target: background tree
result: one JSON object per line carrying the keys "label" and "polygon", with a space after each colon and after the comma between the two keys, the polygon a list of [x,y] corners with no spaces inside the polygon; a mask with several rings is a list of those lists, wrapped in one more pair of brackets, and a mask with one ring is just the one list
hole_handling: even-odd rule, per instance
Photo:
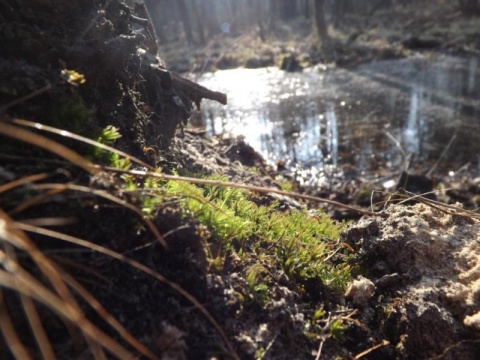
{"label": "background tree", "polygon": [[190,11],[188,11],[188,8],[186,3],[185,0],[178,0],[177,5],[178,3],[178,8],[182,18],[182,26],[183,28],[188,42],[193,43],[194,41],[192,26],[192,21],[190,17]]}
{"label": "background tree", "polygon": [[292,0],[276,0],[280,3],[278,8],[280,17],[282,20],[288,20],[293,18],[296,14],[296,1]]}
{"label": "background tree", "polygon": [[275,31],[276,26],[277,24],[279,13],[279,3],[275,0],[269,0],[269,10],[270,14],[269,25],[269,31],[271,32]]}
{"label": "background tree", "polygon": [[326,0],[314,0],[313,4],[313,8],[315,24],[315,30],[317,34],[319,42],[322,48],[327,48],[330,44],[330,40],[328,32],[328,27],[326,18],[325,13],[325,6]]}
{"label": "background tree", "polygon": [[460,10],[461,8],[462,13],[466,14],[467,15],[480,15],[480,1],[478,0],[459,0]]}
{"label": "background tree", "polygon": [[192,15],[195,20],[196,30],[196,34],[198,35],[198,39],[201,44],[205,44],[206,40],[203,26],[202,21],[200,9],[197,0],[190,0],[190,6]]}

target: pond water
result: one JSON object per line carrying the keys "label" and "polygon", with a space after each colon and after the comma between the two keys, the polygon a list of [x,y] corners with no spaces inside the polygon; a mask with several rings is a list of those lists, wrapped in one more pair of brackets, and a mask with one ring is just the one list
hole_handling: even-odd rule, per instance
{"label": "pond water", "polygon": [[454,171],[466,164],[477,167],[480,162],[480,71],[478,58],[460,58],[441,55],[408,59],[381,61],[360,66],[353,70],[324,66],[318,66],[299,73],[286,73],[275,68],[226,70],[205,74],[197,81],[208,88],[229,94],[227,107],[207,100],[202,103],[201,116],[191,120],[193,125],[204,126],[210,134],[228,133],[244,136],[246,141],[271,162],[282,161],[291,167],[313,168],[338,167],[351,167],[364,174],[372,174],[382,169],[401,172],[408,154],[415,154],[414,164],[426,171],[434,167],[439,171]]}

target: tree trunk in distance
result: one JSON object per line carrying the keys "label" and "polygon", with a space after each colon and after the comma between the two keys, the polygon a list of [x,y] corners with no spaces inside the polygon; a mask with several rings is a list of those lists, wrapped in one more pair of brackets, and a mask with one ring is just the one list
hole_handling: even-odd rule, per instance
{"label": "tree trunk in distance", "polygon": [[185,0],[177,0],[179,8],[183,26],[187,40],[189,43],[193,43],[194,41],[192,26],[190,16],[189,18],[189,13]]}
{"label": "tree trunk in distance", "polygon": [[254,21],[254,24],[258,25],[259,29],[259,35],[262,42],[265,42],[266,39],[265,34],[265,30],[263,22],[263,7],[262,0],[248,0],[248,5],[250,9],[249,11],[249,15],[251,14],[252,17]]}
{"label": "tree trunk in distance", "polygon": [[279,12],[279,6],[277,0],[270,0],[270,15],[269,32],[275,32],[276,26],[277,20],[278,22]]}
{"label": "tree trunk in distance", "polygon": [[219,32],[219,23],[217,15],[217,0],[213,1],[209,1],[201,0],[200,3],[202,17],[204,26],[207,31],[208,36],[211,37],[215,35]]}
{"label": "tree trunk in distance", "polygon": [[305,19],[309,20],[310,18],[311,13],[310,8],[310,0],[305,0],[303,6],[304,6],[303,10]]}
{"label": "tree trunk in distance", "polygon": [[203,24],[203,19],[202,19],[200,10],[198,4],[196,0],[191,0],[190,4],[195,22],[198,36],[201,44],[205,44],[207,42],[206,41]]}
{"label": "tree trunk in distance", "polygon": [[459,2],[460,8],[463,14],[468,16],[472,16],[472,15],[476,16],[480,15],[480,5],[479,0],[460,0]]}
{"label": "tree trunk in distance", "polygon": [[328,28],[325,15],[325,9],[324,11],[326,0],[314,0],[314,6],[315,28],[317,34],[321,49],[327,48],[330,44],[330,39],[328,33]]}
{"label": "tree trunk in distance", "polygon": [[288,20],[294,18],[296,15],[296,2],[292,0],[277,0],[279,3],[279,13],[282,20]]}

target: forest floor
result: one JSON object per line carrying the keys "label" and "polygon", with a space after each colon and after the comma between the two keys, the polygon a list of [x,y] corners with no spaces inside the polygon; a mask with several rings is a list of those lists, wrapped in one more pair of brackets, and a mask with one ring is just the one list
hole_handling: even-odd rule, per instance
{"label": "forest floor", "polygon": [[[480,307],[478,262],[480,223],[478,214],[460,207],[411,198],[408,204],[390,206],[374,214],[365,209],[350,211],[370,214],[353,225],[333,220],[320,205],[333,199],[297,198],[319,189],[297,189],[241,139],[206,137],[204,133],[180,128],[191,112],[190,100],[175,89],[165,71],[144,59],[124,6],[120,1],[81,0],[12,2],[0,0],[0,10],[8,12],[0,40],[5,49],[0,55],[0,205],[1,284],[0,303],[0,359],[54,358],[68,359],[103,358],[102,350],[117,358],[184,359],[348,359],[431,358],[474,359],[479,352]],[[469,193],[478,194],[478,183],[469,178]],[[282,191],[302,190],[303,194],[285,196]],[[314,59],[314,53],[295,50]],[[342,195],[344,186],[332,191]],[[176,61],[166,58],[171,68]]]}
{"label": "forest floor", "polygon": [[407,57],[420,51],[434,51],[453,54],[480,54],[480,43],[479,39],[480,25],[477,18],[466,16],[459,11],[457,1],[439,1],[424,1],[394,6],[388,9],[379,9],[370,15],[347,15],[336,27],[330,26],[329,31],[331,43],[323,49],[319,44],[316,37],[312,31],[311,20],[303,18],[287,23],[277,22],[274,28],[268,32],[265,41],[260,40],[259,30],[255,28],[236,35],[228,34],[219,34],[210,39],[207,45],[189,44],[182,40],[161,45],[160,53],[170,69],[179,72],[206,72],[215,70],[241,67],[254,68],[270,66],[281,66],[284,57],[294,55],[302,68],[321,63],[334,63],[340,66],[353,66],[357,64],[380,60]]}

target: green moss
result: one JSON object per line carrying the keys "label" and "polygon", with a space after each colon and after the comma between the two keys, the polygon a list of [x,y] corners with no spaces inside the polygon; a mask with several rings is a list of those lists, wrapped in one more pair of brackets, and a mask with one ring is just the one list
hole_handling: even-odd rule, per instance
{"label": "green moss", "polygon": [[[330,315],[322,308],[318,309],[318,301],[309,304],[307,299],[318,299],[318,294],[309,293],[312,289],[311,284],[322,284],[333,292],[343,292],[351,279],[351,268],[339,237],[344,225],[335,222],[322,212],[313,217],[304,210],[279,211],[279,203],[248,191],[231,187],[200,185],[191,182],[146,178],[143,184],[127,179],[133,194],[140,194],[143,213],[154,219],[157,210],[171,203],[173,198],[178,203],[187,223],[194,219],[200,223],[197,231],[201,236],[208,262],[208,271],[221,274],[230,272],[233,262],[235,270],[245,273],[246,287],[237,290],[237,296],[243,307],[267,308],[275,294],[273,290],[281,277],[288,282],[289,289],[304,295],[305,306],[311,309],[311,324],[305,334],[308,338],[310,332],[313,339],[318,339],[318,334],[325,332],[323,326],[328,323],[329,337],[340,342],[344,340],[345,322],[340,317],[330,319]],[[227,181],[221,177],[209,177],[210,180]]]}
{"label": "green moss", "polygon": [[[120,158],[120,156],[116,153],[104,150],[99,147],[92,147],[91,150],[90,156],[94,161],[107,164],[118,168],[127,169],[130,167],[130,161],[127,159]],[[120,135],[119,129],[111,125],[108,125],[99,132],[94,138],[98,143],[111,146],[117,140],[121,138],[121,133]]]}
{"label": "green moss", "polygon": [[287,191],[290,192],[294,190],[294,186],[293,182],[283,177],[279,177],[276,179],[280,186],[283,191]]}
{"label": "green moss", "polygon": [[[180,197],[184,207],[208,228],[214,238],[222,243],[225,251],[234,251],[248,262],[264,264],[269,267],[286,273],[301,289],[303,284],[313,279],[318,280],[335,291],[343,291],[350,279],[350,267],[344,263],[334,264],[328,260],[339,245],[338,238],[343,226],[334,222],[326,215],[312,217],[302,210],[292,210],[284,212],[277,211],[278,203],[267,205],[257,205],[249,192],[233,188],[212,186],[198,186],[189,183],[170,181],[167,185],[167,193]],[[260,276],[263,270],[252,265],[248,271],[247,279],[252,287],[268,281],[268,277]]]}
{"label": "green moss", "polygon": [[[67,96],[59,100],[58,106],[53,107],[49,114],[46,122],[47,124],[94,140],[102,144],[112,146],[121,136],[119,129],[111,125],[106,126],[102,130],[98,126],[96,120],[91,111],[84,102],[82,98],[79,94],[75,93]],[[99,147],[86,146],[76,143],[72,143],[71,147],[75,147],[79,152],[84,154],[94,162],[106,164],[123,169],[128,169],[130,166],[130,161],[121,157],[116,153],[104,150]],[[70,146],[67,139],[66,144]]]}
{"label": "green moss", "polygon": [[74,94],[67,96],[59,101],[57,106],[53,106],[46,120],[48,125],[69,131],[73,133],[85,136],[92,132],[92,130],[95,126],[91,110],[87,107],[82,98],[79,94]]}

